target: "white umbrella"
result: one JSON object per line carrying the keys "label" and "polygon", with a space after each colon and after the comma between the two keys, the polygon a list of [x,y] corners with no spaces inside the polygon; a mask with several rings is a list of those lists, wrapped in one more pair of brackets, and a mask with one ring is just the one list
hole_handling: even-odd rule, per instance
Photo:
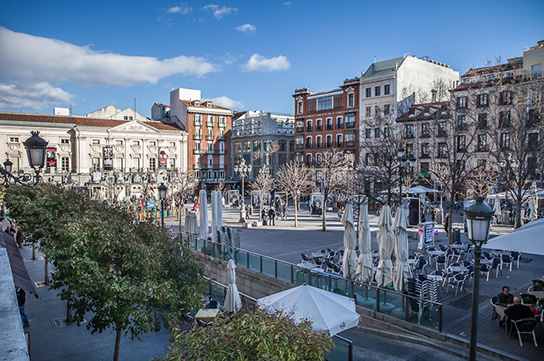
{"label": "white umbrella", "polygon": [[212,240],[217,243],[217,204],[216,191],[212,191],[211,197],[212,209],[211,215],[212,217],[212,231],[211,229],[212,236]]}
{"label": "white umbrella", "polygon": [[185,232],[192,235],[197,234],[199,233],[198,228],[196,216],[197,215],[193,212],[187,212],[185,219]]}
{"label": "white umbrella", "polygon": [[224,203],[223,196],[221,191],[217,191],[217,196],[216,194],[217,200],[217,205],[218,203],[217,212],[217,231],[221,231],[222,229],[222,209],[224,205]]}
{"label": "white umbrella", "polygon": [[228,270],[229,280],[229,284],[228,284],[224,307],[226,311],[232,313],[238,310],[242,307],[242,303],[239,292],[236,285],[236,281],[235,270],[236,266],[233,260],[230,259],[227,266]]}
{"label": "white umbrella", "polygon": [[358,281],[368,282],[372,281],[373,269],[373,262],[371,254],[371,234],[368,215],[368,203],[361,204],[359,215],[359,222],[360,226],[359,243],[360,256],[357,262],[356,274]]}
{"label": "white umbrella", "polygon": [[412,274],[408,265],[408,241],[407,234],[408,222],[407,218],[408,214],[408,209],[404,207],[400,206],[397,210],[394,222],[394,230],[396,235],[395,240],[395,254],[396,260],[393,275],[393,286],[396,291],[402,290],[405,283]]}
{"label": "white umbrella", "polygon": [[200,211],[200,238],[207,239],[208,237],[208,224],[207,201],[207,194],[205,190],[201,190],[199,194],[200,206],[199,205]]}
{"label": "white umbrella", "polygon": [[538,219],[535,204],[535,200],[534,198],[530,198],[529,201],[529,220],[532,221]]}
{"label": "white umbrella", "polygon": [[359,322],[359,316],[355,311],[355,300],[350,298],[307,285],[301,285],[257,300],[257,305],[268,312],[273,312],[276,310],[282,310],[287,313],[292,312],[293,319],[297,322],[303,319],[309,319],[312,323],[312,330],[316,332],[327,332],[332,336],[343,331],[356,326]]}
{"label": "white umbrella", "polygon": [[409,193],[416,194],[435,193],[440,193],[438,192],[440,191],[421,186],[415,186],[417,187],[412,187],[409,191]]}
{"label": "white umbrella", "polygon": [[344,251],[342,267],[343,276],[346,278],[355,278],[356,272],[357,263],[356,244],[356,236],[355,225],[353,217],[353,209],[352,204],[348,203],[345,208],[342,217],[342,222],[345,228],[343,242],[344,240]]}
{"label": "white umbrella", "polygon": [[484,247],[490,249],[506,250],[538,255],[544,255],[544,242],[543,238],[544,230],[544,220],[538,220],[529,223],[513,232],[496,237],[489,240]]}
{"label": "white umbrella", "polygon": [[376,279],[378,286],[387,287],[391,285],[393,280],[392,277],[392,271],[393,267],[391,259],[391,255],[394,241],[394,237],[393,226],[391,216],[391,211],[389,205],[384,205],[380,214],[378,222],[378,228],[377,239],[379,250],[379,254],[380,258],[376,274]]}
{"label": "white umbrella", "polygon": [[501,206],[499,198],[497,198],[496,200],[495,198],[494,208],[493,206],[494,215],[499,216],[501,216],[502,213]]}

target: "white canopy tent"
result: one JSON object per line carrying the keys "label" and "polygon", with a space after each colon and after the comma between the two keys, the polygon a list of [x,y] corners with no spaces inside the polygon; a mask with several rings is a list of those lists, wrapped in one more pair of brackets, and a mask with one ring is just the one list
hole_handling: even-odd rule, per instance
{"label": "white canopy tent", "polygon": [[343,296],[304,284],[269,296],[258,299],[257,305],[268,312],[273,312],[276,310],[281,310],[287,313],[292,312],[292,316],[297,323],[302,319],[308,319],[313,322],[312,330],[315,332],[326,332],[333,336],[338,333],[358,325],[360,316],[355,312],[355,303],[354,299]]}
{"label": "white canopy tent", "polygon": [[544,255],[544,218],[528,223],[528,224],[508,234],[506,234],[490,239],[484,246],[484,248],[491,249],[495,249],[520,252],[529,254]]}

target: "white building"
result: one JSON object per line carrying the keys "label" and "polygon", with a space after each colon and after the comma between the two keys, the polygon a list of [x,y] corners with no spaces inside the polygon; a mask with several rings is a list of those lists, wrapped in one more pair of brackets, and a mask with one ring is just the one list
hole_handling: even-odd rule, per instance
{"label": "white building", "polygon": [[109,105],[96,111],[90,113],[85,116],[91,118],[96,118],[118,120],[129,120],[150,121],[150,119],[138,113],[131,108],[127,108],[123,110],[118,108],[113,105]]}

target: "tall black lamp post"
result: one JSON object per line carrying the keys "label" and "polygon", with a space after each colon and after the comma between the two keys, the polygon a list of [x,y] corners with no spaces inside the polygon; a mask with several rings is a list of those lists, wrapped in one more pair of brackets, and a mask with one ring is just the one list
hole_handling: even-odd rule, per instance
{"label": "tall black lamp post", "polygon": [[161,202],[161,227],[165,228],[164,227],[164,202],[166,198],[167,190],[167,186],[164,185],[162,182],[160,186],[158,186],[159,198]]}
{"label": "tall black lamp post", "polygon": [[493,210],[487,204],[483,203],[484,197],[477,196],[475,203],[465,210],[467,221],[468,236],[474,247],[474,270],[473,291],[472,304],[471,325],[470,342],[469,361],[476,361],[477,342],[478,302],[479,289],[480,267],[481,248],[488,240],[490,224],[493,216]]}
{"label": "tall black lamp post", "polygon": [[404,170],[406,166],[407,159],[405,156],[405,149],[401,146],[399,146],[397,150],[397,154],[398,158],[397,159],[399,167],[399,202],[400,204],[402,202],[403,194],[402,184],[403,185]]}
{"label": "tall black lamp post", "polygon": [[13,164],[9,159],[3,163],[3,167],[0,165],[0,175],[1,173],[0,184],[1,184],[7,187],[11,184],[19,184],[31,187],[37,185],[40,179],[39,173],[45,164],[46,152],[48,142],[39,136],[39,131],[31,131],[32,136],[23,143],[26,149],[30,167],[34,169],[34,176],[27,174],[21,176],[17,176],[11,173]]}
{"label": "tall black lamp post", "polygon": [[239,222],[241,223],[245,222],[245,217],[244,194],[244,178],[249,176],[251,173],[252,169],[252,165],[250,164],[246,164],[245,159],[242,159],[240,163],[234,167],[235,172],[241,177],[242,189],[241,199],[240,218]]}

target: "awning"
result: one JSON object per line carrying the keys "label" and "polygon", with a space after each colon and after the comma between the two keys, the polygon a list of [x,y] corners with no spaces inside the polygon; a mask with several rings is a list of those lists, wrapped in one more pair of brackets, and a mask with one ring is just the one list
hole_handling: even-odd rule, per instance
{"label": "awning", "polygon": [[19,249],[13,236],[5,232],[0,231],[0,240],[2,245],[6,248],[8,255],[15,285],[24,289],[24,290],[34,294],[37,298],[38,296],[34,283],[31,280],[20,253]]}

